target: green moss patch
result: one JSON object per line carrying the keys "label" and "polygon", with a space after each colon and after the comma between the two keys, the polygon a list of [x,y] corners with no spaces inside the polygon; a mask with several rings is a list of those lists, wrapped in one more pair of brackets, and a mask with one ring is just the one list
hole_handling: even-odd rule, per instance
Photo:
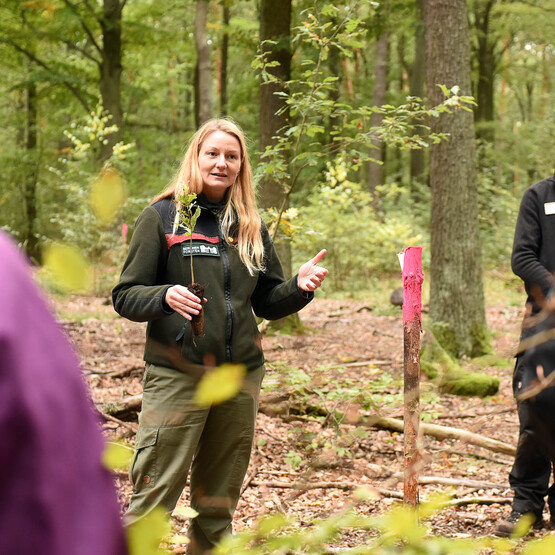
{"label": "green moss patch", "polygon": [[427,375],[429,379],[436,383],[441,390],[452,394],[465,396],[484,397],[495,394],[499,387],[499,378],[485,374],[469,372],[460,366],[439,343],[431,331],[426,330],[422,341],[420,367],[422,372]]}

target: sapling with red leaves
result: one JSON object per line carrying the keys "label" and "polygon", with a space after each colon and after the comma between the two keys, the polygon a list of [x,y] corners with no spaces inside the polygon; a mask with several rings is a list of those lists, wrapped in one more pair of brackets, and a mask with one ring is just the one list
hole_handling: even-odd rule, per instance
{"label": "sapling with red leaves", "polygon": [[[187,289],[199,298],[202,306],[204,294],[204,287],[195,282],[193,256],[193,232],[201,210],[194,202],[197,197],[196,193],[183,193],[176,201],[177,206],[180,226],[184,228],[185,231],[189,236],[190,247],[189,252],[192,284],[187,285]],[[203,327],[203,308],[201,308],[198,314],[192,314],[191,324],[194,338],[202,334]]]}

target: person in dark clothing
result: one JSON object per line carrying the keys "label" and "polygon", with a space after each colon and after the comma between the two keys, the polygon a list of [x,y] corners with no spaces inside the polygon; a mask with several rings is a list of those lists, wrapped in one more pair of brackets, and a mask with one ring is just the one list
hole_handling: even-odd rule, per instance
{"label": "person in dark clothing", "polygon": [[[143,380],[143,402],[136,442],[136,453],[130,472],[133,490],[126,518],[131,524],[158,505],[170,512],[175,507],[191,469],[190,488],[191,504],[198,514],[190,526],[190,553],[207,553],[230,528],[250,457],[260,388],[265,369],[260,336],[254,314],[267,319],[279,319],[298,311],[310,302],[328,272],[317,264],[325,254],[325,250],[303,265],[296,276],[286,281],[268,231],[258,213],[244,135],[237,125],[226,119],[209,120],[194,134],[175,179],[139,216],[119,282],[113,291],[113,305],[119,314],[132,320],[148,322],[144,357],[147,364]],[[239,363],[247,369],[243,389],[228,401],[206,408],[195,405],[194,394],[201,376],[224,363]],[[200,214],[191,235],[179,223],[180,197],[194,192]],[[206,286],[205,298],[201,299],[188,290],[192,275],[189,257],[193,253],[195,281]],[[194,335],[189,322],[203,307],[205,327],[199,336]]]}
{"label": "person in dark clothing", "polygon": [[555,451],[555,438],[553,412],[555,408],[555,389],[551,387],[541,387],[541,380],[550,374],[555,363],[555,341],[548,339],[545,333],[555,329],[552,294],[555,281],[553,273],[555,269],[555,177],[549,177],[528,188],[522,199],[516,226],[512,257],[512,267],[515,274],[522,278],[527,294],[526,309],[513,378],[513,390],[516,398],[520,425],[517,449],[509,480],[514,496],[510,515],[497,526],[496,535],[510,536],[519,520],[525,514],[531,514],[534,527],[544,527],[543,511],[547,495],[551,527],[555,522],[555,486],[549,484],[552,473]]}
{"label": "person in dark clothing", "polygon": [[116,493],[111,474],[102,461],[104,444],[98,418],[88,395],[78,363],[69,343],[53,317],[33,281],[27,261],[7,237],[0,231],[0,423],[0,474],[3,479],[0,507],[0,554],[5,555],[35,554],[48,555],[126,555],[127,546]]}

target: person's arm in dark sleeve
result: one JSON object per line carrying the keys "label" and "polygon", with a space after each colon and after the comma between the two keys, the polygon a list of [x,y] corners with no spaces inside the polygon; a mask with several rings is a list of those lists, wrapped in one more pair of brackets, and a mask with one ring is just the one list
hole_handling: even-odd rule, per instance
{"label": "person's arm in dark sleeve", "polygon": [[547,239],[542,237],[540,221],[540,217],[543,206],[534,189],[528,189],[522,199],[516,225],[511,262],[513,272],[521,278],[529,288],[539,286],[546,297],[553,285],[553,276],[540,261],[540,252],[542,245],[542,241]]}
{"label": "person's arm in dark sleeve", "polygon": [[164,302],[166,291],[174,284],[160,284],[159,276],[165,266],[168,250],[162,221],[157,211],[149,206],[138,218],[130,244],[128,255],[123,268],[119,282],[112,291],[113,306],[117,313],[130,320],[139,322],[154,320],[173,313],[172,309]]}
{"label": "person's arm in dark sleeve", "polygon": [[263,227],[263,237],[265,253],[265,271],[259,274],[257,285],[251,299],[254,313],[259,317],[271,320],[282,318],[299,311],[307,305],[314,297],[314,293],[300,290],[297,283],[297,275],[286,281],[282,267],[267,229]]}

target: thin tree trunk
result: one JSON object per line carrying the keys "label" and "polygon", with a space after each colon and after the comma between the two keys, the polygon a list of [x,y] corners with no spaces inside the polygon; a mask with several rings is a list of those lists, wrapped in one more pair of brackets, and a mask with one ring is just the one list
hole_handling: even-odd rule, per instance
{"label": "thin tree trunk", "polygon": [[[280,80],[276,83],[261,83],[260,90],[259,129],[259,150],[262,154],[267,147],[275,144],[278,133],[288,122],[288,113],[283,109],[285,105],[283,99],[275,93],[285,91],[286,83],[290,79],[291,49],[290,29],[291,21],[291,0],[262,0],[260,6],[260,41],[268,61],[276,61],[279,65],[267,69]],[[264,176],[259,183],[259,195],[261,207],[265,209],[273,208],[279,210],[285,198],[285,184],[277,182],[269,176]],[[278,241],[276,247],[287,276],[292,276],[291,253],[290,241]],[[269,44],[263,41],[276,41]]]}
{"label": "thin tree trunk", "polygon": [[228,31],[230,19],[230,9],[224,4],[223,11],[223,17],[224,31],[222,39],[220,75],[220,111],[221,115],[226,115],[228,110],[227,106],[228,100],[227,96],[228,62],[229,38],[229,33]]}
{"label": "thin tree trunk", "polygon": [[196,116],[196,123],[197,127],[212,117],[212,86],[211,65],[210,50],[207,39],[206,26],[208,6],[208,2],[204,0],[197,0],[195,18],[195,26],[194,31],[197,54],[195,102],[196,108],[195,112]]}
{"label": "thin tree trunk", "polygon": [[[387,87],[387,64],[389,48],[389,33],[386,29],[378,39],[375,66],[375,77],[373,97],[372,102],[374,106],[382,106],[385,102],[385,98]],[[375,162],[370,162],[368,169],[368,186],[375,203],[376,197],[376,188],[383,183],[384,177],[384,172],[383,167],[384,157],[383,142],[378,138],[374,138],[371,143],[373,147],[369,155],[377,161]],[[381,125],[383,117],[381,114],[376,112],[371,115],[371,126],[374,127]]]}
{"label": "thin tree trunk", "polygon": [[[426,66],[426,43],[423,16],[423,0],[416,0],[416,7],[415,48],[415,55],[410,78],[410,95],[421,98],[424,97]],[[411,186],[417,181],[422,182],[426,182],[426,163],[424,150],[416,149],[410,150],[410,170]],[[414,187],[411,188],[414,193]]]}
{"label": "thin tree trunk", "polygon": [[103,36],[102,59],[100,67],[100,89],[104,109],[110,113],[112,117],[111,124],[117,125],[118,131],[106,136],[107,144],[101,144],[101,160],[105,161],[111,156],[113,147],[117,143],[121,141],[122,133],[123,114],[121,104],[122,45],[121,32],[121,23],[122,11],[124,3],[119,0],[103,0],[103,13],[100,20]]}
{"label": "thin tree trunk", "polygon": [[[331,76],[337,77],[337,80],[334,85],[329,94],[329,98],[334,104],[338,102],[342,78],[343,75],[341,69],[341,53],[339,49],[335,47],[329,48],[328,61],[328,65]],[[326,135],[330,144],[334,144],[336,140],[332,133],[339,124],[339,118],[333,115],[328,118]],[[332,24],[332,28],[335,29],[337,25],[337,20],[334,16],[330,21]]]}
{"label": "thin tree trunk", "polygon": [[[475,164],[475,146],[473,112],[459,110],[430,120],[431,132],[448,134],[450,138],[432,146],[430,152],[430,180],[432,191],[431,220],[431,266],[430,315],[433,331],[442,346],[456,356],[478,356],[490,350],[489,338],[486,324],[478,217],[478,201]],[[443,84],[449,88],[458,85],[463,96],[471,93],[470,71],[470,44],[465,0],[425,0],[424,9],[426,30],[428,99],[432,107],[444,100],[438,84]]]}
{"label": "thin tree trunk", "polygon": [[36,223],[38,214],[36,192],[38,177],[37,128],[37,95],[36,86],[31,79],[26,88],[26,108],[25,157],[25,173],[24,194],[25,204],[26,226],[24,241],[24,247],[26,254],[32,259],[40,263],[40,255],[38,247],[38,239],[36,233]]}
{"label": "thin tree trunk", "polygon": [[494,138],[490,123],[494,121],[495,112],[494,101],[494,76],[495,72],[494,53],[494,48],[490,41],[490,16],[495,0],[489,0],[483,4],[476,3],[474,12],[478,46],[476,56],[478,64],[478,72],[477,91],[476,95],[477,105],[475,111],[475,118],[477,125],[477,138],[484,141],[491,142]]}

